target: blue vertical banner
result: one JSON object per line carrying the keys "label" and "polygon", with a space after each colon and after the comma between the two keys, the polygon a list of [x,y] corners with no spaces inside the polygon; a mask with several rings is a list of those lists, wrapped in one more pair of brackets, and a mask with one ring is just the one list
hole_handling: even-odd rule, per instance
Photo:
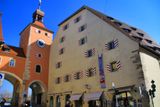
{"label": "blue vertical banner", "polygon": [[103,54],[99,54],[101,55],[98,55],[98,59],[99,69],[100,83],[101,88],[106,88],[105,79],[104,69],[103,62]]}

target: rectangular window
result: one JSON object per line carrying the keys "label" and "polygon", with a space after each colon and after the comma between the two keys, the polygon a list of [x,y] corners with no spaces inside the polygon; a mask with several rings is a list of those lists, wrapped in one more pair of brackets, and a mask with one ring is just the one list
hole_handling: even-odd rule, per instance
{"label": "rectangular window", "polygon": [[69,82],[71,80],[71,76],[70,75],[66,75],[64,78],[64,82]]}
{"label": "rectangular window", "polygon": [[69,28],[69,24],[66,24],[63,28],[63,30],[67,30]]}
{"label": "rectangular window", "polygon": [[79,32],[80,32],[84,31],[87,27],[87,24],[84,25],[83,25],[79,28]]}
{"label": "rectangular window", "polygon": [[15,65],[15,60],[14,59],[10,59],[9,64],[10,67],[14,67]]}
{"label": "rectangular window", "polygon": [[63,43],[65,39],[64,35],[63,37],[60,38],[60,43]]}
{"label": "rectangular window", "polygon": [[81,16],[77,17],[75,20],[74,18],[74,23],[78,23],[81,19]]}
{"label": "rectangular window", "polygon": [[114,72],[118,70],[116,65],[117,65],[116,61],[114,61],[110,63],[111,67],[111,72]]}
{"label": "rectangular window", "polygon": [[56,84],[60,84],[61,80],[60,76],[59,78],[58,76],[55,81]]}
{"label": "rectangular window", "polygon": [[119,43],[118,44],[118,39],[116,39],[109,42],[110,43],[105,44],[105,46],[107,50],[111,50],[117,47],[118,47]]}
{"label": "rectangular window", "polygon": [[59,55],[63,54],[64,52],[64,48],[61,48],[59,51]]}
{"label": "rectangular window", "polygon": [[89,49],[89,50],[85,52],[85,56],[88,57],[93,57],[91,56],[95,55],[95,49],[93,48],[94,49]]}
{"label": "rectangular window", "polygon": [[95,68],[90,68],[86,71],[86,75],[87,77],[91,77],[95,76],[96,72],[96,68],[94,67]]}
{"label": "rectangular window", "polygon": [[110,50],[115,48],[114,41],[108,43],[109,47],[109,51]]}
{"label": "rectangular window", "polygon": [[57,61],[56,66],[57,69],[61,67],[62,66],[62,62],[58,62]]}
{"label": "rectangular window", "polygon": [[74,74],[74,79],[77,80],[81,79],[83,75],[83,73],[82,72],[78,72]]}
{"label": "rectangular window", "polygon": [[79,45],[84,45],[87,41],[87,37],[83,37],[85,38],[81,38],[79,41]]}

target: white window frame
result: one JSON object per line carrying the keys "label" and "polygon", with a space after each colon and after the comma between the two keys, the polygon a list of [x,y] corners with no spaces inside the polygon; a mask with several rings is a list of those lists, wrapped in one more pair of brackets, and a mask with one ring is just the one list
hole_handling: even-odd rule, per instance
{"label": "white window frame", "polygon": [[[16,63],[16,60],[12,58],[10,58],[9,63],[10,68],[11,67],[15,67]],[[11,64],[11,60],[14,60],[14,64]]]}

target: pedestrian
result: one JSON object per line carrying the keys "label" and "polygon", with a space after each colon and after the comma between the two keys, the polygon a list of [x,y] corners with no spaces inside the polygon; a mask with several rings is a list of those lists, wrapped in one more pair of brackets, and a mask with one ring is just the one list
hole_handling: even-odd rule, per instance
{"label": "pedestrian", "polygon": [[5,98],[2,98],[1,103],[1,107],[4,107],[4,105],[6,102]]}
{"label": "pedestrian", "polygon": [[71,105],[69,100],[68,102],[67,100],[65,107],[72,107],[69,105]]}

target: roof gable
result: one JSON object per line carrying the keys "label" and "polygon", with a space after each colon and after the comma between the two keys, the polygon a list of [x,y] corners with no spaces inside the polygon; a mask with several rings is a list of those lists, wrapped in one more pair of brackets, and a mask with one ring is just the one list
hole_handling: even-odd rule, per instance
{"label": "roof gable", "polygon": [[102,20],[109,24],[127,36],[131,39],[137,42],[141,45],[149,48],[154,51],[159,53],[160,55],[160,45],[157,44],[148,34],[141,30],[137,28],[124,23],[119,21],[119,20],[113,18],[102,13],[87,6],[84,6],[82,7],[66,19],[59,24],[59,26],[63,24],[63,23],[67,21],[74,16],[80,12],[85,9],[89,11],[98,17]]}

